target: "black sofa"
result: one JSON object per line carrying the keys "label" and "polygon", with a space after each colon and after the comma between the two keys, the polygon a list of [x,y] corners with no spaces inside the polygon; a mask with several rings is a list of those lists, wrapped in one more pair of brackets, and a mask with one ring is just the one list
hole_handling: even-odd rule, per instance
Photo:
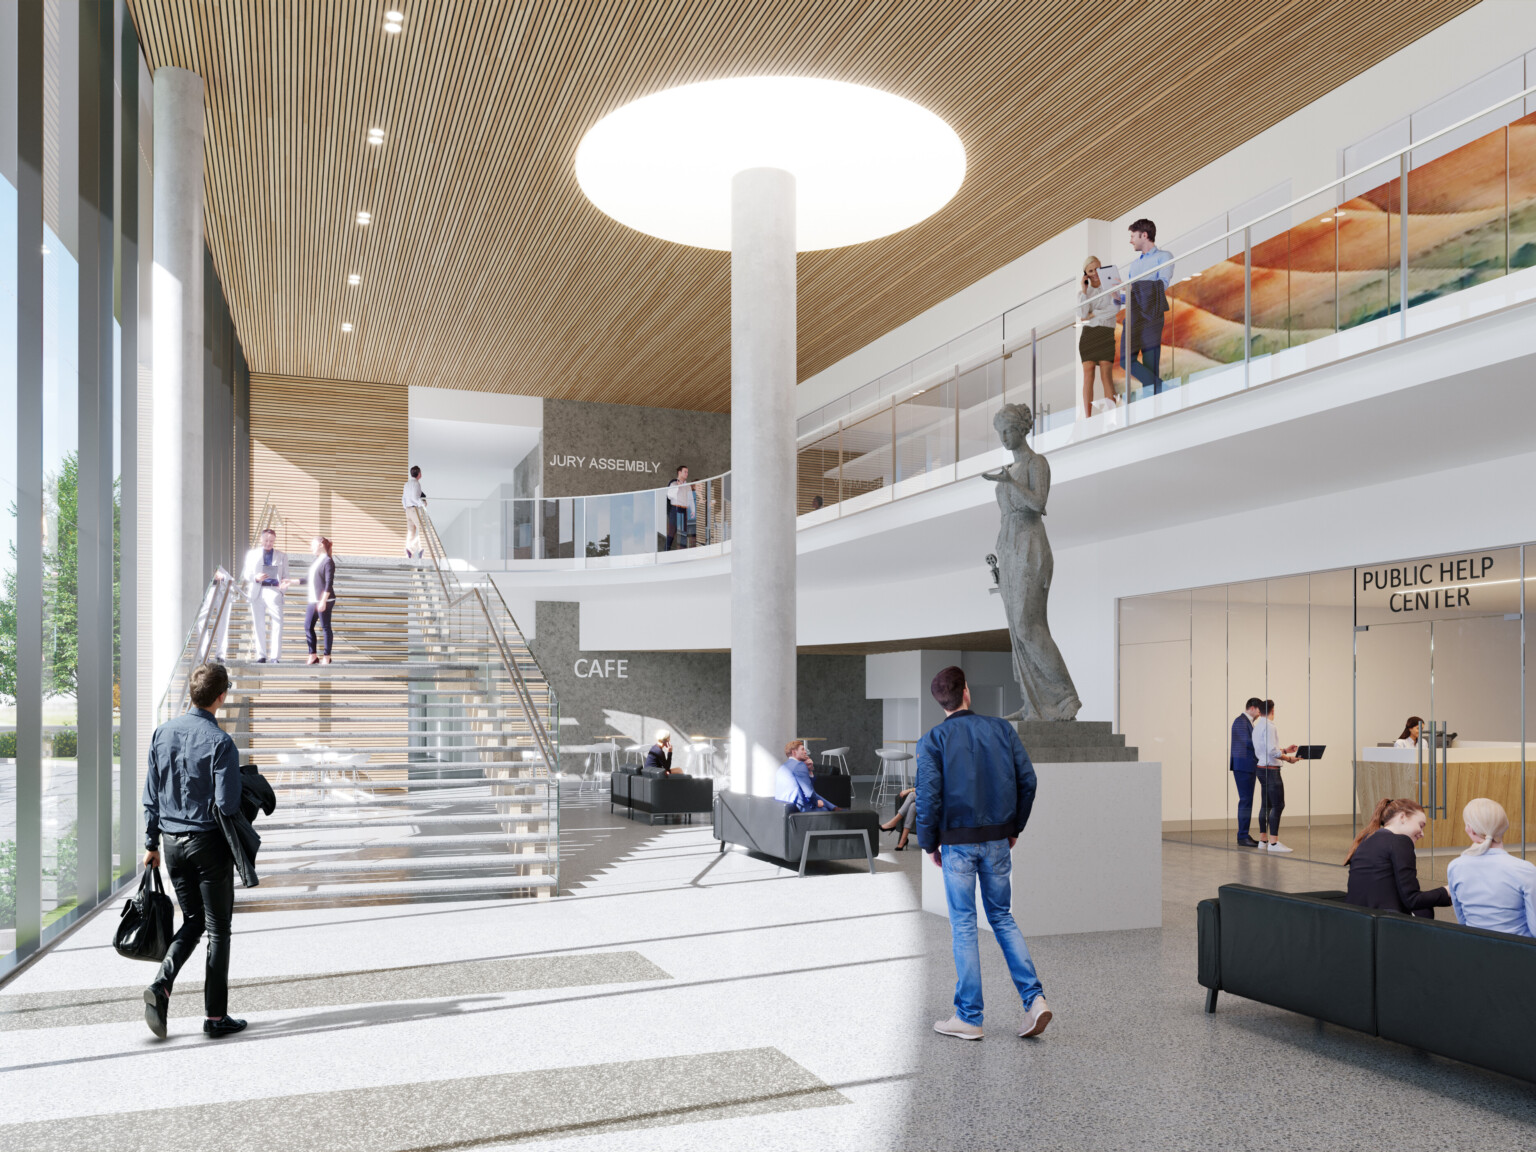
{"label": "black sofa", "polygon": [[710,813],[714,791],[713,780],[680,774],[663,774],[658,770],[645,770],[626,765],[612,773],[610,787],[610,811],[621,805],[633,820],[637,813],[645,815],[650,823],[654,823],[657,816],[685,816],[691,823],[692,815]]}
{"label": "black sofa", "polygon": [[1207,990],[1206,1011],[1213,1013],[1221,990],[1536,1083],[1536,1043],[1531,1038],[1530,1021],[1536,1018],[1536,940],[1350,905],[1342,892],[1284,893],[1243,885],[1224,885],[1217,898],[1198,904],[1198,980]]}
{"label": "black sofa", "polygon": [[727,844],[738,844],[758,853],[787,862],[799,861],[799,873],[803,878],[809,860],[835,860],[864,857],[874,875],[874,855],[879,849],[879,818],[868,810],[796,813],[786,804],[769,797],[759,797],[724,790],[715,794],[712,815],[713,831],[723,853]]}

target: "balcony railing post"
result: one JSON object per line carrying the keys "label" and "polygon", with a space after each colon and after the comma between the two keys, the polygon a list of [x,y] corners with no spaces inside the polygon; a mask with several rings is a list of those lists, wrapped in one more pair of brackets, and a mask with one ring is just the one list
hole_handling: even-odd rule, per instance
{"label": "balcony railing post", "polygon": [[843,438],[843,421],[840,417],[838,422],[837,435],[838,467],[837,489],[838,501],[838,516],[843,515],[844,489],[844,462],[845,454]]}
{"label": "balcony railing post", "polygon": [[1400,156],[1399,203],[1399,254],[1400,258],[1399,287],[1400,337],[1406,340],[1407,332],[1408,282],[1409,261],[1407,241],[1408,219],[1408,173],[1410,152],[1405,151]]}
{"label": "balcony railing post", "polygon": [[1251,386],[1251,376],[1253,312],[1252,301],[1252,256],[1251,227],[1245,227],[1243,233],[1244,257],[1244,388]]}
{"label": "balcony railing post", "polygon": [[1040,425],[1038,367],[1037,342],[1037,328],[1032,325],[1031,332],[1030,357],[1031,375],[1031,411],[1033,415],[1031,437],[1037,438]]}

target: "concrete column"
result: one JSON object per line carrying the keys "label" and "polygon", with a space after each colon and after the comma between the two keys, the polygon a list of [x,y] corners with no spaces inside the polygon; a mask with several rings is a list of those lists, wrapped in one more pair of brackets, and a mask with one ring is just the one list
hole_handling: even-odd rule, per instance
{"label": "concrete column", "polygon": [[156,700],[165,689],[212,573],[205,570],[203,559],[204,418],[203,413],[204,317],[203,141],[204,85],[196,73],[164,66],[154,73],[153,277],[152,578],[152,681],[147,690]]}
{"label": "concrete column", "polygon": [[762,168],[743,171],[734,177],[732,192],[732,690],[731,757],[733,790],[770,796],[784,743],[796,735],[796,545],[795,533],[796,237],[794,176],[784,170]]}

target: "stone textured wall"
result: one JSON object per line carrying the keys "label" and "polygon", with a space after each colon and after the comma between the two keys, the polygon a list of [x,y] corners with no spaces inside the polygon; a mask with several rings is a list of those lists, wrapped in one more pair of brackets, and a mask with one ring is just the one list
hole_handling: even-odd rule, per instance
{"label": "stone textured wall", "polygon": [[[721,652],[583,651],[579,648],[579,604],[541,601],[536,604],[536,637],[529,642],[560,703],[562,748],[613,741],[622,748],[632,741],[649,744],[657,728],[666,728],[683,737],[699,734],[723,738],[729,735],[730,701],[730,654]],[[813,750],[849,744],[849,765],[856,773],[871,773],[875,762],[873,751],[881,739],[882,701],[866,700],[863,656],[801,655],[798,659],[798,731],[784,736],[826,737],[828,742],[812,744]],[[562,753],[562,771],[577,772],[584,766],[585,756]]]}
{"label": "stone textured wall", "polygon": [[[661,487],[670,482],[679,464],[689,466],[692,480],[704,479],[730,470],[730,419],[729,414],[554,399],[544,400],[542,465],[544,496],[553,497],[616,493]],[[645,461],[648,470],[621,470],[593,465],[594,461]],[[580,457],[580,463],[565,464],[566,459]]]}

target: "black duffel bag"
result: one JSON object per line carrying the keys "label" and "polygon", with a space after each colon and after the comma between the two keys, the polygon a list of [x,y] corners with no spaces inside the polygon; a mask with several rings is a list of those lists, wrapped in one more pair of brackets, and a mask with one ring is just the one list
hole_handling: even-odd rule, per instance
{"label": "black duffel bag", "polygon": [[163,889],[158,867],[146,869],[137,891],[125,903],[114,939],[114,947],[119,954],[127,958],[158,963],[164,960],[173,936],[173,902]]}

